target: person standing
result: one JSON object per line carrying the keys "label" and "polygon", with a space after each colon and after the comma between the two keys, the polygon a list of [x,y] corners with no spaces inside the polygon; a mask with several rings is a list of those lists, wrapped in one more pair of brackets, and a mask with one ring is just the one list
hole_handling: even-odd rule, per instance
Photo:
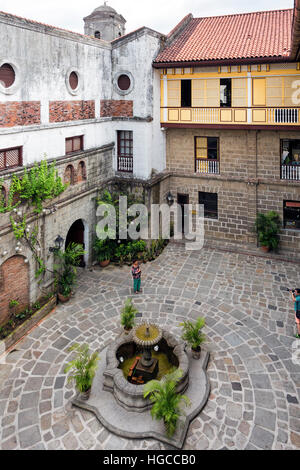
{"label": "person standing", "polygon": [[293,293],[293,291],[291,291],[292,295],[292,298],[294,302],[295,318],[296,323],[297,327],[297,331],[296,338],[300,339],[300,289],[296,289]]}
{"label": "person standing", "polygon": [[136,260],[134,260],[133,263],[131,270],[133,278],[133,285],[134,293],[140,292],[141,288],[141,270],[139,266],[139,262]]}

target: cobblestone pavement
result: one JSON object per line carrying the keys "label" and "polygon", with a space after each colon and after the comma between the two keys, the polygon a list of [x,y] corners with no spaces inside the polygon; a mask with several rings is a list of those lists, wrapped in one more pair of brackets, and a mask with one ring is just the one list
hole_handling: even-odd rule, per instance
{"label": "cobblestone pavement", "polygon": [[[174,334],[180,335],[179,322],[187,318],[194,319],[200,315],[206,318],[205,332],[208,340],[205,346],[211,353],[208,371],[211,387],[211,394],[203,412],[191,423],[184,449],[296,449],[300,447],[300,367],[292,362],[292,350],[294,327],[293,307],[289,294],[284,291],[284,287],[297,287],[300,283],[298,265],[208,249],[198,252],[185,252],[184,247],[170,244],[156,261],[142,266],[143,293],[135,296],[134,300],[143,317],[168,326]],[[132,293],[129,266],[121,269],[114,267],[81,272],[76,294],[68,304],[61,305],[24,339],[0,364],[0,397],[1,449],[165,449],[169,447],[154,440],[127,440],[111,434],[98,422],[94,415],[71,406],[70,400],[74,393],[73,387],[67,383],[63,370],[70,357],[69,346],[74,342],[88,342],[91,348],[100,350],[120,333],[119,314],[125,298]]]}

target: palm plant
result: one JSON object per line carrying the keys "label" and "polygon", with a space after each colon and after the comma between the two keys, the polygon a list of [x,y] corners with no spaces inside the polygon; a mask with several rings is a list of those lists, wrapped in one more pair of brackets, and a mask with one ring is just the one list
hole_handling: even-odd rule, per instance
{"label": "palm plant", "polygon": [[138,311],[133,304],[131,298],[127,298],[125,302],[124,306],[121,312],[121,325],[125,327],[124,328],[125,330],[129,330],[134,327],[135,322],[135,318]]}
{"label": "palm plant", "polygon": [[279,244],[279,237],[278,233],[281,226],[281,222],[279,214],[274,211],[270,211],[265,214],[263,213],[258,213],[255,223],[255,229],[261,246],[270,248],[276,250]]}
{"label": "palm plant", "polygon": [[190,321],[186,321],[180,324],[183,328],[182,339],[186,341],[191,347],[192,351],[200,351],[200,345],[205,341],[206,337],[200,330],[205,326],[205,319],[201,317],[198,317],[195,322]]}
{"label": "palm plant", "polygon": [[163,419],[166,429],[166,433],[168,437],[172,437],[176,429],[179,417],[183,414],[182,405],[190,406],[191,402],[187,396],[177,393],[176,387],[183,374],[182,369],[175,369],[164,376],[160,381],[156,380],[152,380],[145,384],[144,389],[144,398],[149,397],[153,405],[151,409],[151,414],[152,418],[159,420]]}
{"label": "palm plant", "polygon": [[72,242],[68,246],[64,252],[61,250],[56,250],[55,255],[57,262],[54,266],[55,277],[58,288],[58,292],[65,297],[70,296],[73,288],[75,284],[77,276],[77,270],[76,268],[80,263],[81,258],[85,253],[81,244],[77,244]]}
{"label": "palm plant", "polygon": [[70,371],[71,373],[68,378],[68,382],[75,382],[76,389],[81,393],[85,393],[90,391],[94,377],[96,372],[97,364],[99,358],[98,351],[91,354],[89,352],[89,346],[86,344],[79,345],[77,342],[68,350],[77,352],[75,359],[69,362],[63,371],[66,373]]}

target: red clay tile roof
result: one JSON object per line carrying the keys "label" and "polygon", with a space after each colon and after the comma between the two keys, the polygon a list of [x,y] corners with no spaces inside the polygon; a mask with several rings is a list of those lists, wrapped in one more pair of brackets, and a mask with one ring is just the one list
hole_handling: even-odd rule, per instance
{"label": "red clay tile roof", "polygon": [[202,18],[192,18],[179,36],[162,50],[154,61],[156,63],[162,63],[223,60],[234,59],[243,59],[269,57],[279,57],[288,58],[290,54],[293,13],[293,9],[280,10]]}

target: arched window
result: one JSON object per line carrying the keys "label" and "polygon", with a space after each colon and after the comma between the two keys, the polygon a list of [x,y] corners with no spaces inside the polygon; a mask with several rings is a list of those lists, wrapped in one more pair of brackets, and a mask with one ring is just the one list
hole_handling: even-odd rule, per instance
{"label": "arched window", "polygon": [[78,182],[81,182],[86,180],[87,179],[86,170],[86,166],[84,161],[81,161],[80,163],[79,161],[77,174],[78,176]]}
{"label": "arched window", "polygon": [[95,31],[94,36],[95,38],[100,39],[101,39],[101,35],[100,31]]}
{"label": "arched window", "polygon": [[73,165],[68,165],[65,170],[64,177],[64,181],[65,183],[69,183],[70,185],[74,185],[75,183],[75,173]]}

